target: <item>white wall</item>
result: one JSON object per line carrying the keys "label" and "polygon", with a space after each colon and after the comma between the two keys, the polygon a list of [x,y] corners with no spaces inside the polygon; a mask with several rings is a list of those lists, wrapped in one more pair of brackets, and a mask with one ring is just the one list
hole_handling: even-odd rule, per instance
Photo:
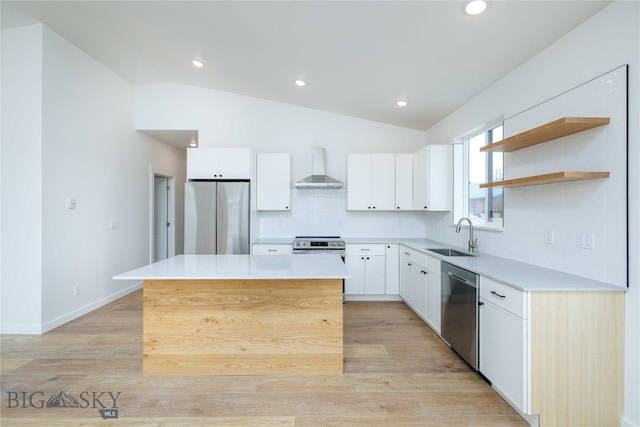
{"label": "white wall", "polygon": [[[2,105],[1,128],[1,179],[2,221],[1,244],[1,318],[2,331],[12,330],[18,333],[25,333],[39,330],[41,322],[41,270],[42,248],[41,244],[42,214],[41,198],[42,194],[42,128],[41,121],[42,99],[42,26],[36,25],[2,31],[1,101]],[[15,301],[24,301],[18,305]]]}
{"label": "white wall", "polygon": [[[3,333],[40,333],[64,323],[135,289],[140,284],[113,281],[111,276],[148,263],[150,250],[151,170],[185,180],[185,153],[136,130],[134,126],[134,88],[80,50],[46,27],[36,26],[41,39],[30,46],[23,35],[7,41],[3,32],[3,67],[6,62],[5,41],[20,50],[29,50],[41,60],[41,74],[35,78],[41,91],[33,96],[41,101],[24,114],[28,120],[36,124],[42,135],[37,164],[17,155],[3,156],[3,161],[12,164],[14,174],[5,178],[3,169],[3,200],[6,182],[20,182],[33,173],[37,182],[25,191],[33,199],[33,209],[26,210],[24,204],[3,202],[3,219],[13,216],[27,228],[33,227],[29,250],[16,250],[11,261],[3,256],[3,303],[13,308],[13,312],[3,311]],[[23,286],[18,274],[29,276],[37,271],[37,295],[27,299],[20,295],[9,295],[4,291]],[[18,313],[29,310],[39,299],[39,322],[33,322],[29,330],[18,330]],[[5,126],[7,117],[3,116],[3,147],[20,146],[21,139],[4,139]],[[14,247],[21,239],[2,234],[2,248]],[[31,130],[25,122],[15,123],[15,134]],[[16,103],[2,92],[2,102],[8,111]],[[67,209],[65,202],[68,197],[76,198],[76,209]],[[3,84],[13,85],[13,79],[3,73]],[[109,229],[111,219],[119,221],[119,229]],[[80,285],[80,295],[73,296],[73,285]],[[28,218],[32,211],[42,213],[36,220]],[[14,61],[13,66],[21,68],[20,61]]]}
{"label": "white wall", "polygon": [[[639,2],[617,1],[612,4],[463,106],[426,132],[426,143],[450,142],[479,125],[490,122],[499,117],[510,117],[624,64],[629,64],[629,240],[630,285],[626,295],[625,384],[625,424],[640,425],[640,333],[637,327],[640,322],[640,185],[639,108],[640,31],[639,27]],[[512,206],[511,211],[505,211],[505,229],[502,233],[478,230],[477,237],[483,251],[510,258],[527,251],[530,262],[542,264],[546,263],[542,233],[535,233],[529,238],[523,239],[517,228],[536,226],[529,214],[536,206]],[[467,233],[456,234],[451,226],[451,217],[445,218],[429,218],[428,232],[430,237],[464,247]],[[569,216],[574,215],[581,223],[585,222],[585,214],[577,207],[574,212],[565,212]],[[575,251],[575,239],[565,243],[565,251]],[[618,237],[616,242],[607,242],[619,248],[625,244],[624,239]],[[564,268],[578,268],[576,256],[571,264],[565,264]],[[608,221],[607,218],[593,218],[595,222]],[[599,210],[595,215],[607,215],[606,210]],[[532,218],[542,223],[547,218]],[[512,195],[507,189],[506,200]],[[611,172],[619,175],[620,169]]]}
{"label": "white wall", "polygon": [[[292,155],[292,183],[311,174],[312,158],[312,146],[326,147],[326,167],[329,175],[344,182],[346,178],[346,157],[349,152],[414,152],[423,145],[423,132],[271,101],[174,83],[161,83],[136,87],[136,125],[138,129],[149,130],[198,129],[200,147],[250,147],[256,152],[286,152]],[[292,210],[288,212],[260,212],[255,216],[253,237],[289,237],[297,234],[326,233],[352,237],[367,236],[384,229],[384,234],[407,237],[425,237],[425,227],[423,218],[430,213],[403,213],[400,219],[392,213],[368,213],[346,212],[346,192],[338,190],[319,191],[292,190]]]}

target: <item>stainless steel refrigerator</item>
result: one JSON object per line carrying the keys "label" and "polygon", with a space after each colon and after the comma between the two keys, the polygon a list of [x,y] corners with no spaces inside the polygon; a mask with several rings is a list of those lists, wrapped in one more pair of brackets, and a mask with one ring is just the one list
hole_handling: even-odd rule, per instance
{"label": "stainless steel refrigerator", "polygon": [[185,184],[184,254],[249,254],[249,218],[250,214],[249,203],[249,181],[190,181]]}

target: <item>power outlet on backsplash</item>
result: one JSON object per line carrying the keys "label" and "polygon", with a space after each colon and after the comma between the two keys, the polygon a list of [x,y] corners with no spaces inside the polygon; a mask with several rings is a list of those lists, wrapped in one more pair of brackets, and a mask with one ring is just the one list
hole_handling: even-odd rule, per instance
{"label": "power outlet on backsplash", "polygon": [[576,247],[583,249],[594,250],[594,232],[576,232]]}

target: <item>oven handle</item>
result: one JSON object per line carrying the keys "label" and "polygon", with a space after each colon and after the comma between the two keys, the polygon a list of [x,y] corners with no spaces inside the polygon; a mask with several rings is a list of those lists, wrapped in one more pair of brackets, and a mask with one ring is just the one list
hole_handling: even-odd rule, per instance
{"label": "oven handle", "polygon": [[294,254],[325,254],[340,255],[344,256],[345,255],[345,251],[341,249],[331,250],[325,250],[303,249],[295,249],[291,252]]}

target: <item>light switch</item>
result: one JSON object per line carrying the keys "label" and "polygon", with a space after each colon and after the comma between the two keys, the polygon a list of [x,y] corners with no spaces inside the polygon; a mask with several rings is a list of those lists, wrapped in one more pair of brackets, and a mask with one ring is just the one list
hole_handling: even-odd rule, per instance
{"label": "light switch", "polygon": [[118,229],[120,225],[119,222],[119,220],[115,219],[113,219],[109,221],[110,229]]}
{"label": "light switch", "polygon": [[547,244],[551,244],[551,246],[554,242],[554,230],[552,229],[546,229],[544,232],[544,243]]}
{"label": "light switch", "polygon": [[68,197],[66,200],[66,207],[69,209],[75,209],[76,205],[76,199],[73,197]]}

